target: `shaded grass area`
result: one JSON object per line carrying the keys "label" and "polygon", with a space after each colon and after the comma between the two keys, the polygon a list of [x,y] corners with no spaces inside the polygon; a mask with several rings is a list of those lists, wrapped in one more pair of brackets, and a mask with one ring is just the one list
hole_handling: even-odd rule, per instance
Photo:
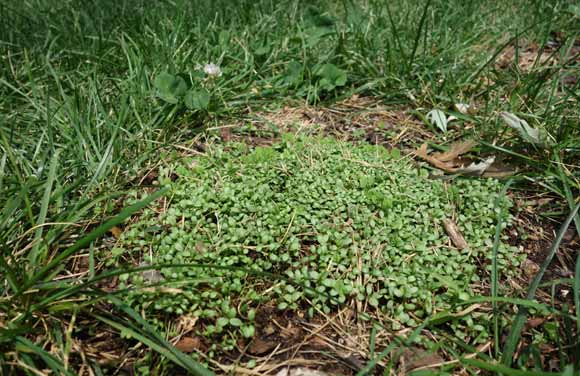
{"label": "shaded grass area", "polygon": [[[577,162],[579,149],[577,57],[578,14],[571,1],[462,2],[458,1],[341,2],[199,1],[108,1],[93,2],[9,1],[0,4],[0,175],[0,268],[6,281],[1,285],[0,324],[1,367],[3,371],[51,368],[58,373],[74,373],[78,364],[99,369],[94,359],[69,360],[74,347],[73,330],[78,317],[89,317],[134,334],[134,338],[193,373],[198,365],[176,351],[135,312],[118,301],[109,302],[122,314],[108,318],[106,287],[97,282],[107,256],[99,255],[102,234],[142,208],[141,204],[119,214],[126,191],[144,180],[161,152],[176,144],[186,144],[205,128],[219,125],[222,118],[243,115],[250,109],[293,103],[328,104],[355,94],[376,97],[384,103],[403,105],[422,114],[433,108],[448,110],[460,101],[478,106],[477,114],[458,115],[469,127],[452,129],[440,138],[445,142],[464,136],[480,138],[482,150],[509,156],[525,169],[519,186],[553,194],[560,202],[544,214],[557,224],[577,203],[579,182]],[[190,111],[183,104],[171,105],[157,97],[154,81],[163,71],[182,78],[189,86],[202,85],[211,97],[206,109]],[[499,121],[498,111],[510,111],[549,133],[554,141],[547,149],[524,143]],[[515,60],[532,43],[531,66],[496,64],[512,46]],[[197,80],[196,64],[218,63],[223,75],[210,82]],[[579,358],[573,343],[559,353],[561,368]],[[345,75],[347,79],[329,86],[320,70],[329,64],[337,69],[330,77]],[[80,254],[89,262],[83,275],[69,272]],[[154,356],[144,359],[162,372],[166,364]],[[578,273],[572,302],[578,310]],[[504,364],[511,365],[511,356],[504,356]],[[549,58],[540,59],[545,50]]]}

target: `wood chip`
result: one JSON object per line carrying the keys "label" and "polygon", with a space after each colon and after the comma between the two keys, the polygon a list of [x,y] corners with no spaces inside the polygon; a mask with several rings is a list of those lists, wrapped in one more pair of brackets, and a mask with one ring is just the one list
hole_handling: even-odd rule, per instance
{"label": "wood chip", "polygon": [[446,231],[453,244],[459,249],[463,250],[469,247],[467,242],[461,233],[458,227],[455,222],[449,219],[445,219],[443,222]]}

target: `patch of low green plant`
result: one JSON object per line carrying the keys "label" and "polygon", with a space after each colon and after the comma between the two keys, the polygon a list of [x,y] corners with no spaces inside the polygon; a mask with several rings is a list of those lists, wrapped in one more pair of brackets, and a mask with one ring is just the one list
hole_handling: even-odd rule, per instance
{"label": "patch of low green plant", "polygon": [[[431,177],[396,149],[389,151],[380,146],[364,145],[355,146],[330,139],[296,138],[285,136],[283,142],[271,147],[259,147],[252,151],[242,143],[212,147],[207,156],[193,159],[171,168],[180,177],[173,183],[161,176],[161,183],[171,183],[171,198],[164,210],[148,210],[125,231],[119,245],[113,252],[120,263],[122,258],[153,265],[170,264],[205,264],[219,267],[162,269],[154,282],[149,275],[126,277],[123,286],[135,288],[127,295],[131,304],[147,311],[178,315],[190,314],[203,319],[203,334],[209,336],[240,333],[246,337],[254,336],[253,319],[257,310],[273,301],[279,310],[305,311],[311,316],[320,311],[328,313],[340,306],[357,301],[367,309],[391,317],[393,329],[416,326],[426,317],[451,308],[474,295],[474,289],[490,267],[497,209],[507,222],[510,200],[500,193],[499,181],[463,178],[448,182]],[[489,328],[475,316],[469,316],[452,328],[459,334],[487,339]],[[510,274],[521,258],[518,250],[502,242],[498,248],[498,264],[504,274]],[[444,219],[454,219],[470,247],[461,251],[452,245],[443,226]],[[142,290],[138,287],[163,280],[163,288]],[[263,279],[259,273],[267,273],[278,277]]]}

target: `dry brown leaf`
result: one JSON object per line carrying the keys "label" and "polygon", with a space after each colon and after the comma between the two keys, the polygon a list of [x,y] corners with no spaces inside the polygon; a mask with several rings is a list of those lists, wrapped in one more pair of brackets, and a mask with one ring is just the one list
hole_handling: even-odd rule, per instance
{"label": "dry brown leaf", "polygon": [[452,161],[456,159],[460,156],[468,152],[478,144],[472,140],[468,140],[466,141],[460,142],[452,144],[448,152],[440,153],[434,153],[432,156],[442,162],[447,162]]}
{"label": "dry brown leaf", "polygon": [[435,167],[448,172],[454,173],[457,169],[452,166],[452,164],[443,162],[429,155],[427,150],[428,146],[425,142],[420,148],[415,151],[415,155],[423,159],[428,162]]}
{"label": "dry brown leaf", "polygon": [[[539,46],[534,43],[528,43],[530,44],[520,46],[516,54],[516,50],[515,46],[508,46],[498,57],[496,64],[499,68],[504,69],[515,64],[517,64],[520,70],[524,72],[529,72],[535,69],[540,69],[557,64],[557,56],[553,56],[551,51],[544,49],[540,50]],[[516,55],[518,59],[516,63]]]}
{"label": "dry brown leaf", "polygon": [[463,250],[469,247],[467,242],[460,231],[457,225],[454,221],[449,219],[443,220],[444,227],[452,242],[457,248]]}
{"label": "dry brown leaf", "polygon": [[440,366],[445,360],[436,352],[428,352],[418,347],[411,347],[405,349],[400,359],[399,360],[401,367],[404,371],[406,373],[413,370],[418,368],[425,369],[436,367]]}
{"label": "dry brown leaf", "polygon": [[536,275],[536,274],[539,270],[539,265],[534,262],[530,260],[527,259],[523,261],[521,266],[523,270],[525,275],[528,277],[532,277]]}
{"label": "dry brown leaf", "polygon": [[110,231],[114,238],[119,239],[121,236],[123,232],[118,226],[115,226],[111,228]]}
{"label": "dry brown leaf", "polygon": [[535,328],[543,324],[546,320],[545,318],[531,318],[527,320],[526,325],[526,326],[528,329]]}
{"label": "dry brown leaf", "polygon": [[428,154],[428,145],[425,143],[415,151],[415,155],[426,161],[433,166],[448,173],[471,175],[479,175],[485,177],[494,177],[499,178],[513,175],[518,170],[513,170],[503,167],[494,165],[495,157],[490,157],[480,162],[473,162],[465,167],[465,161],[460,159],[460,156],[470,151],[476,144],[474,140],[470,140],[452,144],[449,151],[442,153],[438,153]]}
{"label": "dry brown leaf", "polygon": [[277,341],[264,339],[258,337],[253,340],[248,349],[248,353],[254,355],[262,355],[271,352],[277,345]]}
{"label": "dry brown leaf", "polygon": [[186,353],[190,353],[194,351],[202,351],[204,348],[203,341],[198,337],[182,337],[175,345],[176,348],[181,351]]}
{"label": "dry brown leaf", "polygon": [[280,332],[281,336],[287,338],[294,338],[299,337],[301,333],[301,329],[298,327],[290,324]]}

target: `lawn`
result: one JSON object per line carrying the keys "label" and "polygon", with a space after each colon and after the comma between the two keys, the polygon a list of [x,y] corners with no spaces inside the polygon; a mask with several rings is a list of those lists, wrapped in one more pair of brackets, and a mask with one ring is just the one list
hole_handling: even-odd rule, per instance
{"label": "lawn", "polygon": [[573,375],[580,373],[580,166],[580,7],[573,1],[348,0],[288,1],[111,1],[7,0],[0,5],[0,374],[44,375],[159,374],[268,374],[272,375],[435,374]]}

